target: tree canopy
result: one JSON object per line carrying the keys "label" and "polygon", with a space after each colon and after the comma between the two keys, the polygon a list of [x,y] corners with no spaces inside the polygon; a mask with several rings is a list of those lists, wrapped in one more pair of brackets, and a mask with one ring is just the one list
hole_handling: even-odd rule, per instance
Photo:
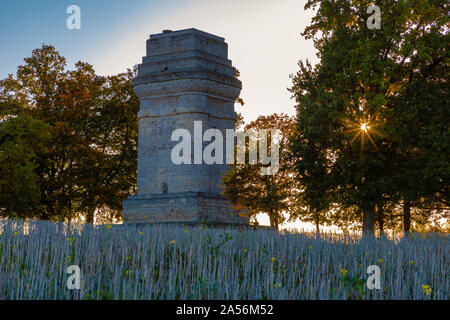
{"label": "tree canopy", "polygon": [[[279,225],[283,223],[285,219],[283,212],[289,208],[291,193],[293,184],[292,175],[292,162],[289,157],[288,152],[288,146],[289,138],[292,132],[294,122],[292,118],[284,114],[274,114],[267,116],[261,116],[244,127],[246,132],[255,132],[255,137],[250,136],[248,142],[246,139],[246,164],[231,164],[231,170],[223,177],[224,187],[223,195],[229,199],[238,209],[247,209],[251,217],[261,212],[268,214],[271,226],[278,229]],[[256,164],[251,164],[249,156],[249,146],[250,140],[256,140],[256,135],[270,129],[274,129],[279,130],[280,136],[276,137],[269,134],[267,145],[269,153],[275,152],[269,148],[272,144],[272,139],[277,139],[279,158],[279,167],[277,173],[265,175],[261,173],[261,169],[264,165],[259,152]],[[257,142],[258,151],[262,147],[260,138]]]}
{"label": "tree canopy", "polygon": [[[0,163],[2,190],[0,205],[6,215],[17,212],[24,216],[55,220],[83,217],[89,222],[94,222],[94,213],[107,212],[106,219],[120,218],[122,201],[135,189],[137,154],[137,116],[139,102],[131,87],[132,71],[112,76],[98,76],[90,64],[78,62],[73,70],[66,70],[66,60],[51,46],[45,45],[33,51],[31,57],[25,59],[25,64],[18,67],[16,76],[10,75],[0,82],[0,115],[3,120],[0,125],[0,136],[2,157]],[[11,184],[10,179],[16,180]]]}
{"label": "tree canopy", "polygon": [[311,210],[326,211],[332,202],[346,208],[356,207],[362,213],[363,231],[368,234],[374,231],[377,207],[383,208],[386,202],[400,203],[406,208],[405,217],[410,207],[425,202],[434,207],[438,204],[448,204],[449,151],[448,58],[447,1],[375,1],[381,10],[381,29],[369,29],[366,22],[370,15],[366,11],[373,2],[363,0],[329,1],[309,0],[304,8],[318,8],[311,24],[301,35],[313,40],[320,62],[313,67],[309,61],[299,61],[299,71],[292,77],[293,85],[290,89],[297,104],[296,136],[292,140],[292,152],[295,157],[296,176]]}

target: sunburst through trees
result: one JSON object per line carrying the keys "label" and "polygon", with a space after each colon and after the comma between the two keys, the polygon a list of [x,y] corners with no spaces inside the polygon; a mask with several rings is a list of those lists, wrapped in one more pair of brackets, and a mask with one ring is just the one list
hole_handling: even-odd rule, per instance
{"label": "sunburst through trees", "polygon": [[361,154],[364,150],[364,146],[368,140],[377,152],[379,149],[372,136],[370,135],[377,135],[380,137],[385,138],[385,135],[375,128],[380,126],[382,123],[376,120],[376,113],[370,117],[366,118],[367,117],[359,118],[355,121],[349,121],[350,125],[352,128],[343,132],[346,134],[351,133],[355,134],[349,144],[352,144],[360,138],[360,142],[361,148],[360,147]]}

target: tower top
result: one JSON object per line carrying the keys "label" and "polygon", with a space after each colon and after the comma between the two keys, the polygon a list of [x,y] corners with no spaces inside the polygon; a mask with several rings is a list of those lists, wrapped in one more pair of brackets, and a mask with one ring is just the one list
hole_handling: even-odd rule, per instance
{"label": "tower top", "polygon": [[179,30],[175,31],[168,29],[163,30],[162,33],[159,33],[150,35],[150,39],[155,39],[167,36],[178,36],[195,34],[201,36],[210,38],[215,39],[218,41],[220,41],[224,42],[225,39],[216,35],[199,30],[195,28],[191,28],[187,29]]}
{"label": "tower top", "polygon": [[162,55],[181,53],[193,50],[225,59],[228,59],[228,47],[224,38],[192,28],[191,29],[179,30],[180,31],[165,30],[161,33],[151,35],[147,41],[147,45],[146,58],[144,59],[144,63],[149,62],[163,58]]}
{"label": "tower top", "polygon": [[[148,96],[150,86],[154,95],[168,94],[170,90],[167,85],[159,85],[171,81],[185,82],[189,79],[189,91],[193,90],[192,85],[200,81],[196,80],[211,81],[205,88],[197,88],[193,91],[208,92],[234,101],[242,88],[241,82],[235,76],[237,71],[232,65],[232,61],[228,59],[228,46],[224,38],[192,28],[178,31],[165,30],[161,33],[151,35],[147,41],[147,52],[138,68],[138,75],[133,81],[133,85],[138,96]],[[172,87],[179,93],[188,88],[180,84]]]}

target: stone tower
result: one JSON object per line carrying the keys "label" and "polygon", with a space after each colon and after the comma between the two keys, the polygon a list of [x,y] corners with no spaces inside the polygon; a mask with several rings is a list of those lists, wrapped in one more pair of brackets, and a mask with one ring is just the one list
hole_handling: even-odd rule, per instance
{"label": "stone tower", "polygon": [[[199,132],[197,121],[201,121],[201,136],[208,129],[219,129],[223,134],[225,147],[226,129],[235,129],[236,114],[234,110],[234,104],[241,91],[241,83],[235,76],[236,71],[228,57],[228,47],[223,38],[194,29],[177,31],[164,30],[161,34],[151,35],[147,43],[147,55],[138,68],[138,75],[133,81],[134,90],[140,99],[139,124],[137,195],[129,197],[123,204],[124,223],[176,223],[249,224],[249,219],[236,214],[227,200],[221,196],[221,176],[230,168],[225,164],[195,164],[193,151],[191,164],[174,164],[171,158],[172,149],[179,141],[171,141],[172,133],[177,129],[187,129],[192,137],[191,150],[194,150],[194,135]],[[209,142],[200,142],[204,148]]]}

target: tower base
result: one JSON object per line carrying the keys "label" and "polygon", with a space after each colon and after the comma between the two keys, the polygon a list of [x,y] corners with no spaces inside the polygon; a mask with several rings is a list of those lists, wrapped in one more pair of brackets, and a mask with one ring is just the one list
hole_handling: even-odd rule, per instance
{"label": "tower base", "polygon": [[187,192],[185,193],[157,194],[149,195],[140,195],[132,196],[123,202],[123,222],[131,224],[152,223],[166,223],[197,224],[202,223],[215,224],[249,225],[249,218],[238,214],[232,207],[229,201],[220,195],[207,193],[193,192]]}

